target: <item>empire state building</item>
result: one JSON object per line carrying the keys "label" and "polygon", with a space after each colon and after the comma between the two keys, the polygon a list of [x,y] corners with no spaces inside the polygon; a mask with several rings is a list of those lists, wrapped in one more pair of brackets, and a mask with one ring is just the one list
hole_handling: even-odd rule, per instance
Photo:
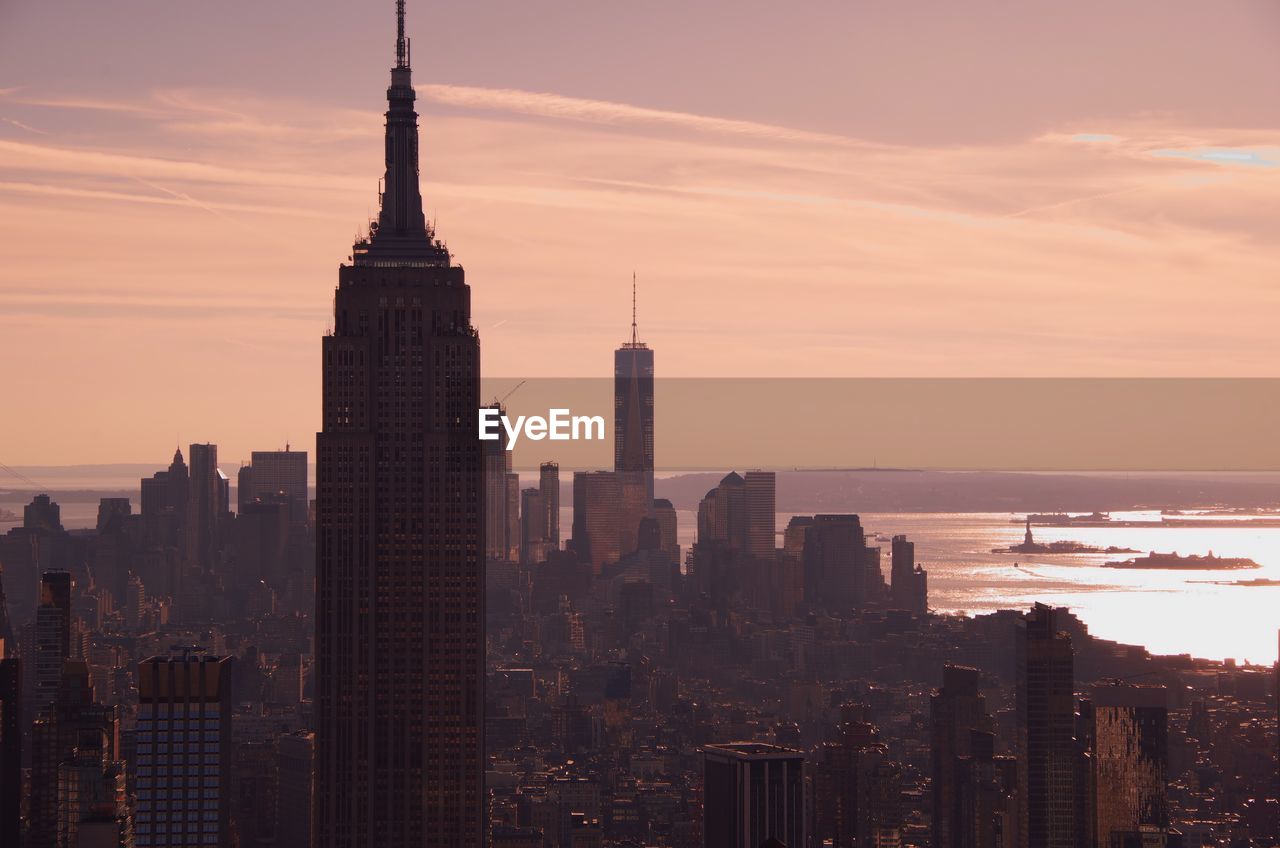
{"label": "empire state building", "polygon": [[387,95],[384,181],[378,218],[354,246],[351,265],[340,265],[332,332],[323,338],[323,430],[317,436],[316,783],[315,846],[385,848],[400,846],[481,846],[484,837],[483,754],[484,595],[483,590],[483,464],[475,427],[479,396],[479,339],[470,319],[470,294],[463,272],[424,219],[418,172],[418,131],[408,43],[404,36],[404,1],[397,0],[396,58]]}

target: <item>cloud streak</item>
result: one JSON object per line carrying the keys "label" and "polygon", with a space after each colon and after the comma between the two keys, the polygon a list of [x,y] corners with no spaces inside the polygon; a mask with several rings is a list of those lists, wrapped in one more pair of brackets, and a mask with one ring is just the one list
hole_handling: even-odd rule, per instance
{"label": "cloud streak", "polygon": [[764,140],[844,146],[864,146],[862,142],[844,136],[815,132],[763,123],[649,108],[614,102],[570,97],[544,92],[434,84],[418,85],[417,90],[422,97],[449,106],[612,126],[643,127],[660,127]]}
{"label": "cloud streak", "polygon": [[[832,376],[1270,376],[1280,362],[1274,272],[1280,253],[1280,171],[1194,151],[1248,151],[1270,160],[1274,135],[1263,129],[1182,125],[1165,116],[1064,127],[1019,139],[945,146],[888,144],[764,123],[510,89],[426,85],[421,90],[425,207],[467,271],[488,374],[607,375],[609,352],[628,330],[631,269],[641,274],[643,325],[667,375]],[[11,115],[50,133],[0,136],[0,213],[10,245],[0,286],[0,356],[12,362],[42,350],[40,374],[12,374],[10,392],[45,398],[31,422],[79,414],[32,381],[74,386],[77,405],[111,409],[120,386],[84,375],[101,371],[145,387],[170,386],[154,413],[166,426],[215,433],[249,426],[212,398],[236,397],[267,372],[273,389],[262,401],[274,419],[315,430],[315,364],[339,264],[373,207],[382,157],[378,115],[222,91],[181,89],[83,108],[70,132],[33,105]],[[99,455],[143,454],[140,435],[122,427],[97,434]],[[48,436],[36,425],[11,421],[13,449],[38,457]],[[22,91],[24,99],[70,104],[94,101]],[[295,354],[263,361],[263,347]]]}

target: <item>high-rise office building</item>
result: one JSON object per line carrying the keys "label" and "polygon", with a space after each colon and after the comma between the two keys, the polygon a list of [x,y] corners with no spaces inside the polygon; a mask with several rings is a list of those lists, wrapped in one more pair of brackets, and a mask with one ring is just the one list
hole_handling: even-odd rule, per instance
{"label": "high-rise office building", "polygon": [[24,728],[22,718],[22,676],[21,661],[15,657],[0,657],[0,845],[18,845],[21,828],[22,766],[22,741]]}
{"label": "high-rise office building", "polygon": [[1096,828],[1094,845],[1101,848],[1118,844],[1163,845],[1170,824],[1166,797],[1168,760],[1167,692],[1165,687],[1115,683],[1095,686],[1091,700],[1084,705],[1089,717],[1094,799],[1091,807]]}
{"label": "high-rise office building", "polygon": [[152,658],[139,663],[135,777],[137,798],[135,833],[137,848],[191,848],[196,845],[228,848],[234,843],[230,817],[232,738],[231,658],[194,654]]}
{"label": "high-rise office building", "polygon": [[1078,749],[1075,737],[1074,656],[1070,636],[1058,628],[1058,609],[1037,603],[1019,624],[1016,640],[1016,712],[1021,778],[1019,784],[1025,789],[1024,844],[1041,848],[1076,848],[1076,787]]}
{"label": "high-rise office building", "polygon": [[132,822],[126,788],[125,762],[113,758],[108,731],[101,729],[81,731],[69,757],[60,763],[57,769],[56,820],[56,845],[60,848],[99,846],[133,846]]}
{"label": "high-rise office building", "polygon": [[891,547],[891,601],[895,609],[907,610],[922,615],[927,612],[927,574],[915,561],[915,545],[904,535],[897,535],[892,538]]}
{"label": "high-rise office building", "polygon": [[900,844],[902,824],[901,783],[900,767],[888,759],[886,744],[881,741],[874,725],[850,716],[841,722],[837,739],[820,745],[817,752],[818,761],[813,765],[814,819],[813,843],[834,848],[853,848]]}
{"label": "high-rise office building", "polygon": [[958,848],[969,845],[964,832],[973,829],[962,803],[962,787],[971,752],[972,731],[992,732],[994,724],[986,708],[984,696],[979,692],[980,674],[976,669],[946,664],[943,669],[943,684],[931,697],[931,737],[933,814],[932,818],[933,838],[932,845],[936,848]]}
{"label": "high-rise office building", "polygon": [[678,539],[678,517],[674,506],[670,500],[656,497],[653,504],[653,513],[659,529],[660,549],[669,556],[673,563],[680,563],[681,550]]}
{"label": "high-rise office building", "polygon": [[764,560],[772,560],[777,549],[775,508],[776,496],[776,472],[753,470],[745,473],[746,540],[748,553],[753,557]]}
{"label": "high-rise office building", "polygon": [[71,626],[72,622],[71,607],[72,575],[65,571],[49,571],[42,574],[40,588],[40,603],[36,611],[35,628],[34,704],[37,714],[53,702],[61,682],[63,662],[72,656]]}
{"label": "high-rise office building", "polygon": [[539,486],[542,507],[545,513],[544,526],[544,538],[551,543],[552,548],[558,548],[561,540],[560,531],[560,490],[559,467],[556,462],[543,462],[539,470]]}
{"label": "high-rise office building", "polygon": [[863,608],[874,595],[875,570],[878,566],[878,550],[867,547],[859,516],[852,514],[824,514],[814,516],[811,525],[803,525],[804,593],[810,605],[834,611]]}
{"label": "high-rise office building", "polygon": [[79,814],[69,808],[60,812],[60,804],[73,800],[64,795],[60,797],[60,783],[63,767],[74,761],[78,748],[90,742],[96,749],[99,778],[107,777],[105,769],[119,759],[118,720],[115,708],[97,703],[91,683],[89,666],[83,661],[67,661],[62,666],[58,689],[54,700],[31,725],[31,780],[28,845],[32,848],[51,848],[60,844],[58,838],[59,822],[67,823]]}
{"label": "high-rise office building", "polygon": [[378,218],[354,246],[351,264],[340,266],[332,333],[323,339],[323,431],[317,435],[316,809],[313,833],[317,848],[447,845],[462,848],[481,845],[486,821],[483,784],[484,580],[484,467],[476,427],[479,393],[480,353],[464,272],[425,221],[419,185],[417,112],[400,0],[395,62],[387,95],[384,179]]}
{"label": "high-rise office building", "polygon": [[143,554],[138,570],[156,594],[174,596],[178,588],[178,579],[186,552],[184,539],[189,491],[189,469],[184,460],[181,451],[177,449],[168,468],[141,480],[140,510],[143,530]]}
{"label": "high-rise office building", "polygon": [[803,772],[804,758],[803,752],[755,741],[704,746],[704,814],[703,831],[705,848],[759,848],[772,838],[787,846],[807,846],[805,787]]}
{"label": "high-rise office building", "polygon": [[276,743],[277,776],[275,837],[277,845],[307,848],[311,845],[311,833],[314,799],[314,734],[308,731],[298,731],[280,736]]}
{"label": "high-rise office building", "polygon": [[530,487],[522,490],[520,512],[521,518],[520,561],[524,564],[544,563],[551,545],[546,536],[546,511],[544,507],[543,494],[540,488]]}
{"label": "high-rise office building", "polygon": [[63,530],[60,520],[60,505],[52,500],[48,494],[40,494],[35,496],[31,502],[24,507],[23,522],[24,529],[31,530],[42,530],[52,532]]}
{"label": "high-rise office building", "polygon": [[221,542],[220,531],[223,515],[227,510],[223,482],[225,478],[217,464],[217,446],[213,444],[190,444],[189,449],[189,486],[187,500],[187,517],[185,523],[186,559],[187,571],[195,573],[206,573],[216,565]]}
{"label": "high-rise office building", "polygon": [[308,456],[306,452],[291,450],[287,444],[283,451],[252,451],[248,474],[243,482],[248,484],[248,492],[238,492],[238,501],[243,504],[259,499],[267,499],[283,495],[289,506],[290,523],[303,524],[307,520],[309,496],[308,491]]}
{"label": "high-rise office building", "polygon": [[621,475],[635,476],[643,487],[645,503],[652,503],[654,488],[654,351],[638,338],[635,307],[635,288],[633,279],[633,314],[631,339],[616,350],[614,357],[614,470]]}
{"label": "high-rise office building", "polygon": [[729,472],[717,485],[707,493],[699,504],[697,542],[701,545],[709,543],[719,543],[728,550],[745,553],[748,546],[748,521],[745,480],[736,472]]}
{"label": "high-rise office building", "polygon": [[621,488],[617,473],[608,471],[574,472],[573,483],[574,508],[573,513],[572,544],[580,562],[590,563],[593,573],[599,574],[606,565],[616,563],[623,553],[620,523],[622,515],[621,502]]}
{"label": "high-rise office building", "polygon": [[[507,449],[508,437],[504,429],[499,428],[498,439],[483,441],[485,508],[485,555],[487,559],[507,561],[518,559],[520,543],[520,511],[519,475],[513,472],[512,451]],[[493,403],[488,408],[497,409],[502,416],[507,412],[501,404]]]}

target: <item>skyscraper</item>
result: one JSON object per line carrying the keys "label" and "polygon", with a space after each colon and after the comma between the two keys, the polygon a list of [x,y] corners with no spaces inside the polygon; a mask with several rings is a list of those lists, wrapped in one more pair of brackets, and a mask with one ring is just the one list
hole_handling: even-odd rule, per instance
{"label": "skyscraper", "polygon": [[306,848],[312,844],[311,835],[314,800],[314,734],[308,731],[297,731],[279,737],[276,742],[277,784],[276,841],[278,845]]}
{"label": "skyscraper", "polygon": [[42,574],[40,588],[40,604],[36,611],[35,630],[35,707],[39,712],[51,704],[57,694],[61,679],[63,662],[71,656],[71,601],[72,575],[65,571],[49,571]]}
{"label": "skyscraper", "polygon": [[543,503],[542,491],[538,488],[530,487],[521,491],[521,520],[520,561],[523,565],[545,562],[550,544],[545,537],[545,525],[546,513]]}
{"label": "skyscraper", "polygon": [[777,547],[775,528],[776,472],[755,470],[746,472],[744,479],[745,483],[746,513],[747,523],[746,530],[748,551],[751,556],[765,560],[772,560]]}
{"label": "skyscraper", "polygon": [[[513,560],[519,557],[520,529],[520,502],[519,475],[512,470],[512,451],[507,449],[508,439],[505,431],[500,428],[497,440],[487,440],[483,442],[485,509],[484,549],[486,558],[492,560]],[[488,405],[505,416],[506,410],[499,402]]]}
{"label": "skyscraper", "polygon": [[1057,628],[1057,610],[1038,602],[1019,625],[1015,649],[1017,658],[1017,684],[1016,703],[1021,779],[1019,784],[1025,788],[1025,844],[1039,848],[1074,848],[1076,836],[1076,784],[1077,748],[1075,738],[1074,657],[1070,636]]}
{"label": "skyscraper", "polygon": [[0,845],[18,845],[21,828],[22,761],[22,673],[20,660],[12,656],[0,658]]}
{"label": "skyscraper", "polygon": [[633,279],[633,314],[631,339],[616,349],[614,359],[614,469],[621,475],[634,475],[643,484],[645,503],[652,503],[654,488],[654,352],[638,338],[635,308],[635,287]]}
{"label": "skyscraper", "polygon": [[929,712],[931,716],[931,749],[933,756],[933,848],[959,848],[970,843],[966,836],[974,831],[973,811],[965,811],[961,790],[973,751],[974,731],[990,734],[996,725],[988,714],[986,700],[978,690],[980,677],[978,670],[963,666],[945,665],[942,669],[942,687],[929,698]]}
{"label": "skyscraper", "polygon": [[573,483],[574,508],[573,512],[572,545],[580,561],[590,563],[593,574],[599,574],[604,566],[617,562],[623,553],[620,523],[622,515],[621,502],[621,487],[616,473],[605,471],[574,472]]}
{"label": "skyscraper", "polygon": [[231,692],[231,662],[230,658],[187,654],[173,657],[153,657],[139,663],[136,767],[137,799],[135,835],[138,848],[205,845],[227,848],[233,844],[230,810],[232,749],[231,744],[233,702]]}
{"label": "skyscraper", "polygon": [[539,471],[539,487],[541,495],[541,504],[545,514],[544,525],[544,538],[551,543],[552,550],[560,546],[560,491],[559,468],[558,464],[554,462],[546,462],[541,464]]}
{"label": "skyscraper", "polygon": [[187,570],[197,573],[207,573],[215,564],[220,545],[220,519],[226,508],[222,491],[222,476],[217,464],[217,446],[213,444],[191,444],[189,448],[190,472],[185,528],[186,534]]}
{"label": "skyscraper", "polygon": [[1088,709],[1091,720],[1092,755],[1096,836],[1094,844],[1100,848],[1129,840],[1137,844],[1150,844],[1144,837],[1162,845],[1169,826],[1166,777],[1168,767],[1167,692],[1164,686],[1144,686],[1116,683],[1096,686]]}
{"label": "skyscraper", "polygon": [[787,846],[803,846],[807,844],[806,809],[803,770],[804,756],[802,752],[770,744],[751,742],[708,745],[703,749],[704,767],[704,848],[759,848],[769,839],[775,839]]}
{"label": "skyscraper", "polygon": [[284,451],[253,451],[248,472],[242,479],[249,487],[248,492],[238,492],[240,503],[247,503],[256,499],[284,495],[289,504],[290,521],[295,524],[306,523],[308,510],[308,457],[306,452],[291,450],[287,444]]}
{"label": "skyscraper", "polygon": [[352,250],[352,264],[340,266],[332,333],[323,338],[323,429],[317,438],[316,790],[314,838],[316,846],[479,846],[484,833],[483,752],[484,609],[483,570],[484,487],[481,442],[475,437],[479,394],[479,340],[470,318],[470,293],[462,271],[424,218],[418,178],[418,133],[402,0],[398,0],[396,58],[387,95],[384,181],[378,218]]}
{"label": "skyscraper", "polygon": [[98,749],[100,767],[118,759],[118,716],[115,708],[96,703],[91,683],[89,666],[84,661],[70,661],[63,664],[57,693],[52,703],[36,718],[31,727],[31,776],[29,845],[33,848],[50,848],[58,844],[59,804],[59,781],[62,767],[75,758],[77,748],[90,738]]}
{"label": "skyscraper", "polygon": [[859,516],[850,514],[824,514],[814,516],[812,525],[805,530],[803,552],[805,597],[811,606],[824,607],[829,610],[861,609],[873,595],[876,563],[872,556],[873,551],[878,558],[878,550],[867,546]]}
{"label": "skyscraper", "polygon": [[906,610],[919,614],[927,613],[927,573],[916,564],[914,543],[908,540],[905,535],[894,535],[891,544],[891,601],[896,609]]}

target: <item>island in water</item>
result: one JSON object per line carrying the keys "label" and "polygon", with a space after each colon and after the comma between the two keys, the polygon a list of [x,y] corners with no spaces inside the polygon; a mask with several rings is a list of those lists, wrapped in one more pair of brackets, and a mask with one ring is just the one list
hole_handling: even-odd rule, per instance
{"label": "island in water", "polygon": [[1104,567],[1123,569],[1173,569],[1196,570],[1222,570],[1253,569],[1261,567],[1255,560],[1243,557],[1217,557],[1211,550],[1206,556],[1194,555],[1182,556],[1176,553],[1163,553],[1151,552],[1145,557],[1121,561],[1106,562]]}
{"label": "island in water", "polygon": [[992,549],[992,553],[1001,554],[1026,553],[1039,554],[1082,554],[1101,553],[1110,554],[1139,553],[1135,549],[1115,546],[1103,547],[1092,546],[1069,540],[1063,540],[1046,543],[1035,542],[1031,526],[1033,515],[1026,518],[1026,532],[1022,543],[1003,548]]}

